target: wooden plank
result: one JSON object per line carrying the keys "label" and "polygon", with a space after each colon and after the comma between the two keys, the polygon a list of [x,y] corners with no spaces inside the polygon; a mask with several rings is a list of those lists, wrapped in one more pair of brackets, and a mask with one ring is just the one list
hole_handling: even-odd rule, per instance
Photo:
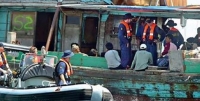
{"label": "wooden plank", "polygon": [[184,72],[184,68],[183,59],[182,51],[178,50],[179,51],[170,51],[169,54],[169,65],[170,71],[175,71]]}

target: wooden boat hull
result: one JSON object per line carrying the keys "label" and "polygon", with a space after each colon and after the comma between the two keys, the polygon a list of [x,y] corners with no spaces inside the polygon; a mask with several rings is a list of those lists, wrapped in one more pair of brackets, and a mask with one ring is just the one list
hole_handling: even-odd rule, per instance
{"label": "wooden boat hull", "polygon": [[192,74],[178,73],[159,70],[160,71],[153,71],[137,72],[130,70],[114,70],[102,69],[98,69],[83,67],[74,67],[74,70],[75,74],[72,78],[73,82],[83,82],[83,81],[87,82],[91,84],[102,84],[107,88],[110,90],[113,95],[117,95],[136,96],[141,97],[141,96],[153,99],[159,99],[157,98],[164,99],[199,99],[200,97],[200,75],[198,74]]}

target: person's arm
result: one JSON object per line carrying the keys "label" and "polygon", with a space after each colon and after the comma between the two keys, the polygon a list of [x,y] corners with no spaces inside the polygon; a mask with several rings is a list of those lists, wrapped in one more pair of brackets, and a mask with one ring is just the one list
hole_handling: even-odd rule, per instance
{"label": "person's arm", "polygon": [[118,37],[121,42],[125,44],[129,43],[128,42],[127,38],[125,36],[128,36],[124,34],[126,33],[126,29],[124,25],[120,24],[119,27],[118,33]]}
{"label": "person's arm", "polygon": [[137,59],[137,55],[138,53],[137,51],[132,62],[130,69],[133,69],[133,67],[136,63]]}
{"label": "person's arm", "polygon": [[[164,30],[163,30],[157,26],[155,29],[157,34],[155,37],[156,39],[157,37],[157,41],[159,38],[160,42],[162,42],[164,39],[166,34]],[[159,33],[160,37],[160,39],[158,36]]]}
{"label": "person's arm", "polygon": [[149,60],[148,62],[151,66],[153,63],[153,58],[151,52],[149,55]]}
{"label": "person's arm", "polygon": [[1,68],[0,67],[0,71],[4,74],[7,74],[7,71],[6,71]]}
{"label": "person's arm", "polygon": [[164,51],[162,52],[162,56],[167,54],[170,48],[170,43],[166,43],[165,48],[164,46]]}
{"label": "person's arm", "polygon": [[120,63],[121,61],[121,60],[117,51],[116,50],[112,51],[114,52],[116,58]]}
{"label": "person's arm", "polygon": [[58,74],[60,78],[63,82],[64,84],[68,84],[67,83],[64,76],[65,74],[65,72],[66,66],[64,62],[60,62],[58,65],[57,69],[58,73]]}

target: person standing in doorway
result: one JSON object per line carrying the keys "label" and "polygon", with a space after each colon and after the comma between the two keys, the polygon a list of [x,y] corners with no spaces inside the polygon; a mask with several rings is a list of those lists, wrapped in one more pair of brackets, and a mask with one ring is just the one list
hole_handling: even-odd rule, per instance
{"label": "person standing in doorway", "polygon": [[[154,19],[152,18],[147,18],[146,20],[146,24],[144,28],[142,39],[143,39],[143,44],[144,42],[147,46],[147,51],[151,53],[153,57],[153,65],[156,66],[157,64],[157,57],[158,59],[157,50],[157,43],[158,41],[162,42],[165,37],[165,32],[161,29],[154,23]],[[160,35],[160,39],[158,35],[158,33]]]}
{"label": "person standing in doorway", "polygon": [[133,17],[132,16],[130,13],[128,13],[123,16],[123,20],[121,21],[119,26],[118,37],[120,42],[121,54],[121,63],[124,68],[125,69],[130,67],[132,55],[131,48],[132,32],[132,28],[130,24],[132,20]]}

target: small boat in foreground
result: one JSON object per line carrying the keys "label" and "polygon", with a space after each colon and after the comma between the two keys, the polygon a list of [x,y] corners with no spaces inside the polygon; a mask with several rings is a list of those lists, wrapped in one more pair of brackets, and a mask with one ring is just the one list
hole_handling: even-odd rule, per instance
{"label": "small boat in foreground", "polygon": [[74,84],[63,86],[58,87],[56,86],[31,86],[24,88],[13,88],[1,87],[0,90],[0,101],[112,101],[112,96],[110,92],[105,88],[99,85],[95,85],[95,86],[89,84],[83,83],[81,84]]}
{"label": "small boat in foreground", "polygon": [[[78,83],[66,85],[58,86],[55,83],[54,76],[53,78],[53,73],[55,70],[54,63],[56,63],[57,57],[53,56],[46,56],[44,60],[44,58],[38,63],[33,63],[30,58],[30,54],[25,54],[22,58],[21,63],[22,67],[18,68],[18,70],[14,72],[13,70],[13,74],[5,74],[2,76],[0,76],[0,101],[113,101],[113,97],[109,90],[106,88],[100,85],[92,85],[85,83]],[[38,55],[38,59],[40,57],[41,59],[41,55]]]}

